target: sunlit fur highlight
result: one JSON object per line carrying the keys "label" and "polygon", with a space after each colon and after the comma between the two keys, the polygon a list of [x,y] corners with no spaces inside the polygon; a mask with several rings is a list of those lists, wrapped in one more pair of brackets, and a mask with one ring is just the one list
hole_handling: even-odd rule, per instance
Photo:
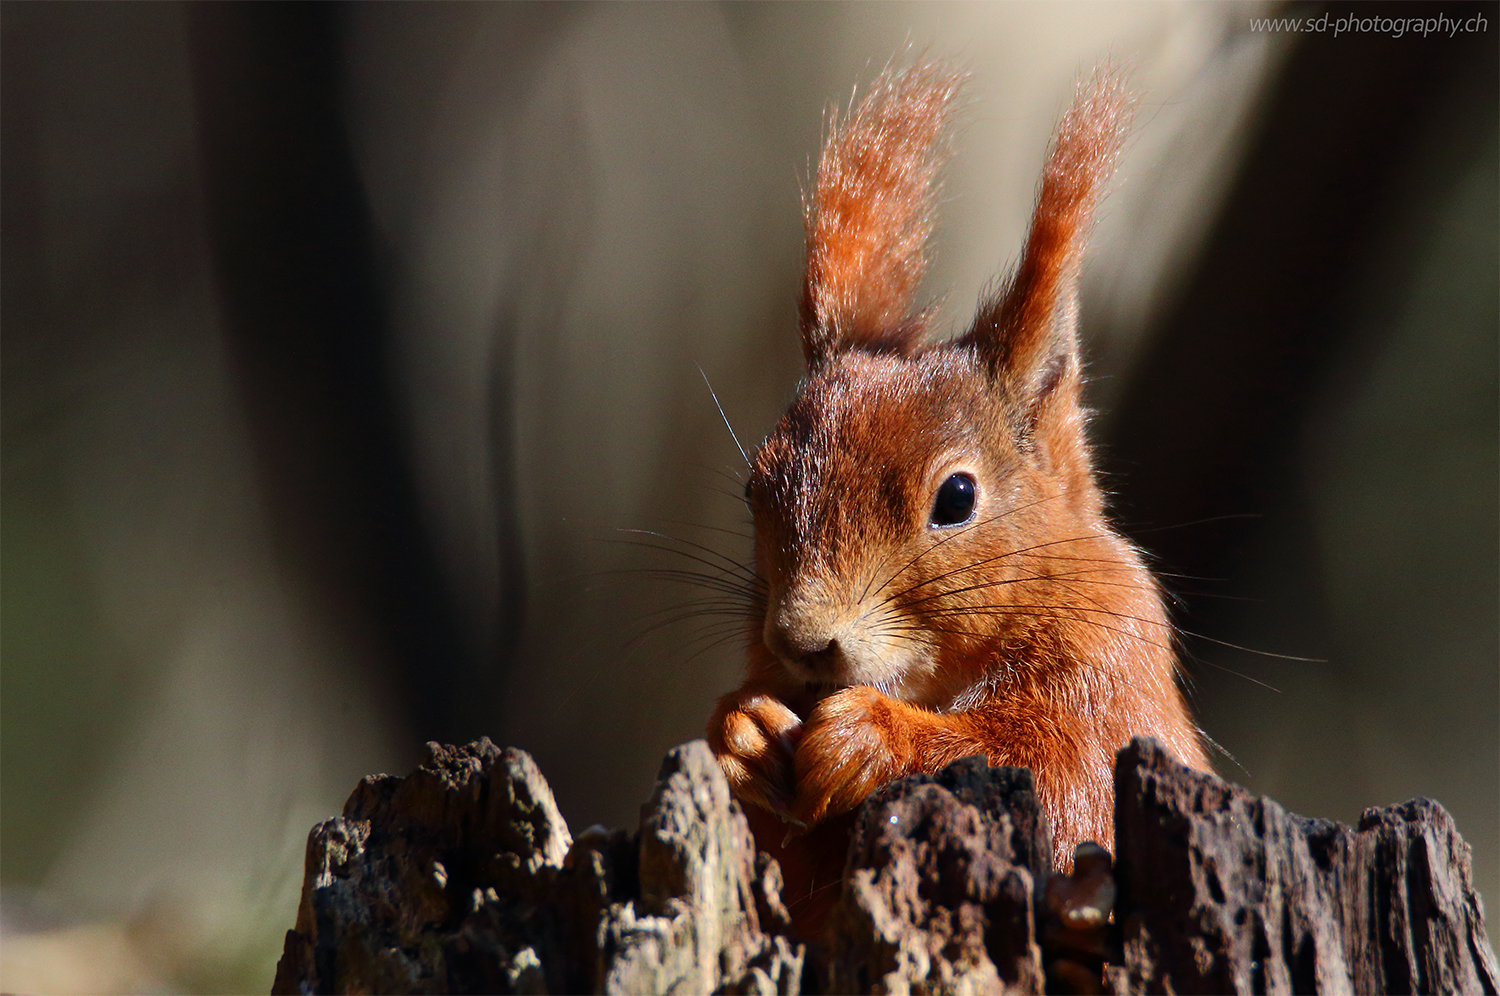
{"label": "sunlit fur highlight", "polygon": [[912,312],[915,291],[927,267],[927,245],[933,229],[937,177],[944,157],[942,133],[964,75],[938,65],[923,65],[901,73],[886,70],[859,104],[843,120],[831,109],[827,135],[811,192],[805,196],[806,270],[801,306],[802,339],[809,366],[815,368],[836,351],[858,346],[903,351],[917,345],[926,329],[922,314]]}
{"label": "sunlit fur highlight", "polygon": [[[1177,665],[1160,591],[1138,552],[1109,526],[1087,446],[1077,342],[1077,282],[1093,210],[1113,171],[1131,119],[1126,87],[1119,75],[1104,71],[1081,85],[1050,149],[1023,257],[998,296],[982,305],[971,330],[949,342],[929,342],[910,318],[928,233],[935,147],[960,79],[952,72],[920,67],[886,77],[829,139],[819,168],[816,207],[810,210],[803,336],[810,372],[797,397],[752,459],[748,495],[755,522],[755,577],[746,683],[720,701],[707,733],[737,796],[749,803],[759,842],[783,859],[794,911],[808,930],[835,895],[848,812],[886,780],[980,753],[993,763],[1031,767],[1052,828],[1056,862],[1066,869],[1079,842],[1112,843],[1112,757],[1134,734],[1154,735],[1190,766],[1208,765],[1176,681]],[[978,502],[967,523],[938,527],[928,521],[937,489],[951,473],[968,473],[978,483]],[[813,829],[802,841],[777,847],[778,818]]]}

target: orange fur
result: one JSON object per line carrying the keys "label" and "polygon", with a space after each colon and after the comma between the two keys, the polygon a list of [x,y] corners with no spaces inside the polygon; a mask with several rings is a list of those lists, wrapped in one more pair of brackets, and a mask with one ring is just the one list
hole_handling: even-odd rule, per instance
{"label": "orange fur", "polygon": [[[833,899],[851,810],[884,781],[974,755],[1033,769],[1061,868],[1083,840],[1112,843],[1113,753],[1137,733],[1156,736],[1190,766],[1208,765],[1178,687],[1172,635],[1157,586],[1135,549],[1108,526],[1086,442],[1076,333],[1078,273],[1094,206],[1113,169],[1130,120],[1123,81],[1107,72],[1082,85],[1052,144],[1023,258],[1000,296],[982,306],[971,331],[950,342],[927,342],[911,307],[929,233],[936,144],[960,77],[923,66],[883,79],[844,125],[832,128],[819,168],[815,203],[808,209],[809,240],[802,332],[810,377],[753,459],[748,494],[755,521],[757,571],[766,586],[749,649],[747,682],[720,701],[707,733],[736,794],[754,808],[759,843],[784,860],[793,912],[810,932]],[[954,473],[971,477],[978,494],[969,520],[945,524],[932,518],[935,494]],[[785,848],[766,837],[778,823],[768,813],[813,831]]]}
{"label": "orange fur", "polygon": [[813,369],[836,351],[858,345],[907,349],[918,341],[926,325],[911,309],[916,289],[926,269],[926,250],[933,226],[935,183],[942,159],[939,141],[947,115],[964,77],[936,66],[922,66],[900,74],[886,71],[844,122],[830,110],[829,132],[817,170],[812,197],[803,205],[807,244],[806,276],[800,310],[804,352]]}

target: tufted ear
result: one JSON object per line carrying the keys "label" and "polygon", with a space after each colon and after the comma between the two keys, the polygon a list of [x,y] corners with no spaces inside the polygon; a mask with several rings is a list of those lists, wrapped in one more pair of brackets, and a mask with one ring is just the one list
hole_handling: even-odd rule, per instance
{"label": "tufted ear", "polygon": [[1048,155],[1037,203],[1021,259],[999,294],[983,302],[972,328],[962,340],[973,344],[1018,410],[1023,437],[1029,433],[1048,406],[1060,401],[1076,407],[1081,378],[1077,341],[1079,273],[1094,209],[1113,173],[1134,113],[1123,73],[1106,67],[1076,85],[1075,100],[1061,122]]}
{"label": "tufted ear", "polygon": [[838,352],[854,348],[910,352],[922,343],[927,316],[913,310],[914,293],[926,268],[926,247],[932,231],[936,180],[944,155],[940,139],[965,75],[933,63],[895,73],[888,69],[843,121],[832,111],[811,195],[804,195],[807,263],[799,316],[803,346],[810,371]]}

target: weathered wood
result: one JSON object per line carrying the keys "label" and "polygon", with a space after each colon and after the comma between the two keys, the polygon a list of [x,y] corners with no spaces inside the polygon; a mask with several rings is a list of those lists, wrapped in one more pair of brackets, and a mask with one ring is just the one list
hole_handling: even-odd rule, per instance
{"label": "weathered wood", "polygon": [[1469,851],[1443,807],[1427,798],[1364,813],[1358,828],[1291,815],[1272,800],[1176,763],[1157,742],[1138,739],[1120,753],[1116,766],[1117,922],[1121,931],[1123,969],[1113,980],[1133,992],[1496,993],[1496,959],[1484,933],[1482,905],[1472,883]]}
{"label": "weathered wood", "polygon": [[833,913],[825,992],[1042,993],[1043,967],[1035,929],[1035,882],[1046,882],[1052,870],[1050,837],[1029,769],[990,768],[981,757],[958,761],[936,776],[917,775],[894,782],[874,794],[863,807],[845,869],[843,898]]}
{"label": "weathered wood", "polygon": [[376,776],[361,781],[341,815],[311,832],[302,901],[275,979],[274,992],[422,992],[795,993],[800,991],[917,993],[1164,992],[1496,992],[1496,964],[1471,879],[1469,851],[1442,807],[1426,799],[1365,813],[1358,828],[1291,815],[1273,801],[1176,763],[1155,741],[1135,740],[1116,759],[1116,863],[1096,845],[1079,848],[1072,876],[1052,875],[1050,839],[1029,772],[965,759],[938,773],[900,779],[877,792],[862,807],[826,938],[809,949],[792,936],[777,864],[759,849],[713,758],[701,741],[668,754],[636,833],[592,827],[573,839],[531,757],[483,740],[462,748],[429,745],[429,758],[408,777]]}
{"label": "weathered wood", "polygon": [[549,789],[529,755],[482,740],[461,749],[431,744],[426,761],[409,777],[376,776],[362,781],[339,817],[315,827],[309,839],[304,887],[295,930],[289,931],[272,992],[544,993],[799,992],[804,948],[786,935],[789,919],[779,897],[779,869],[757,860],[753,840],[711,754],[700,741],[677,748],[667,756],[637,834],[591,828],[572,840]]}

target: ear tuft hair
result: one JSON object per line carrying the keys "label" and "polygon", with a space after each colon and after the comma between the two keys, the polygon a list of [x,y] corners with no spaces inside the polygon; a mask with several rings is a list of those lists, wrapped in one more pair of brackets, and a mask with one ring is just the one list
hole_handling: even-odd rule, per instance
{"label": "ear tuft hair", "polygon": [[800,318],[804,353],[811,370],[839,351],[855,348],[912,352],[925,338],[927,314],[913,310],[914,293],[925,271],[927,244],[933,229],[936,180],[947,151],[940,139],[966,74],[932,62],[897,72],[887,69],[842,121],[833,108],[811,196],[804,196],[806,267]]}
{"label": "ear tuft hair", "polygon": [[1114,171],[1133,119],[1133,103],[1124,73],[1107,65],[1076,85],[1074,102],[1062,120],[1047,159],[1037,203],[1020,263],[996,296],[984,302],[965,340],[974,344],[1013,396],[1033,407],[1061,383],[1077,384],[1077,289],[1081,263],[1095,208]]}

